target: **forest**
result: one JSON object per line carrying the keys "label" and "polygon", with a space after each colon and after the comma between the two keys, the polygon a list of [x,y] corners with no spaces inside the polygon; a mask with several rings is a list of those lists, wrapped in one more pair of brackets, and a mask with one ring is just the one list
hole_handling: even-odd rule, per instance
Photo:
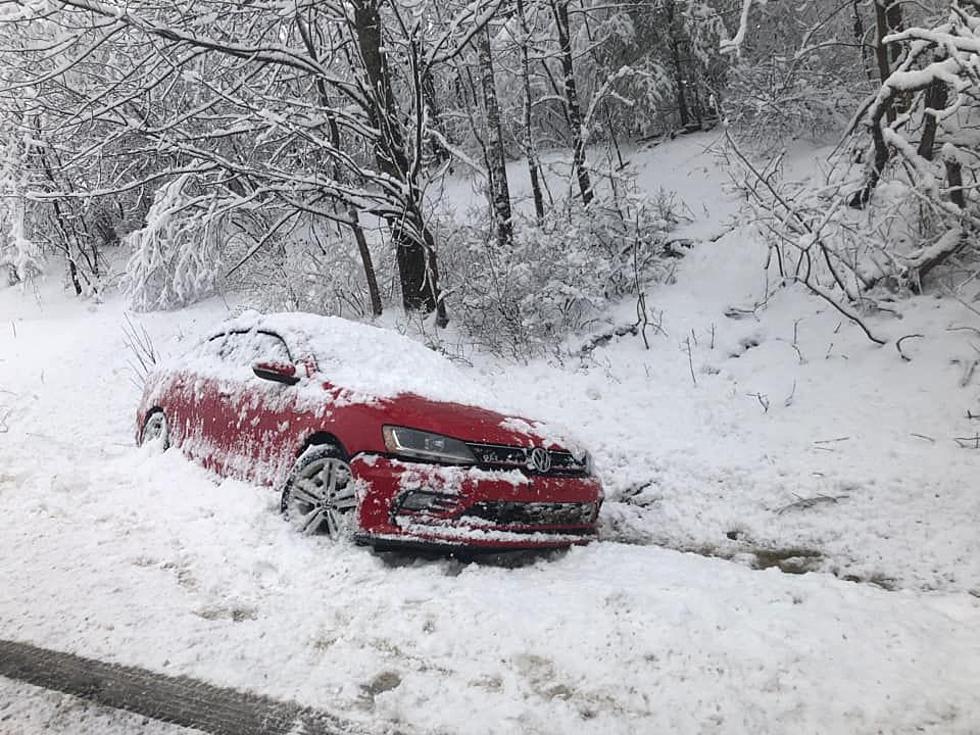
{"label": "forest", "polygon": [[[976,255],[980,14],[971,0],[917,3],[882,0],[804,0],[798,3],[706,0],[432,2],[428,0],[104,2],[97,0],[8,0],[0,4],[0,267],[10,284],[29,281],[44,270],[64,273],[66,285],[82,298],[121,289],[136,310],[175,309],[220,292],[239,292],[263,307],[369,317],[397,307],[443,326],[453,319],[473,340],[495,351],[519,355],[541,351],[588,322],[611,300],[640,297],[646,282],[664,277],[670,257],[684,250],[669,233],[687,214],[670,196],[637,191],[631,152],[697,130],[721,130],[733,188],[744,202],[740,221],[754,222],[767,237],[773,288],[797,285],[824,299],[854,324],[896,295],[929,289],[935,268]],[[837,142],[819,181],[800,182],[783,175],[782,157],[795,139]],[[469,179],[482,204],[453,212],[441,192],[449,176]],[[507,162],[518,162],[530,194],[513,197]],[[863,326],[872,342],[885,339]]]}

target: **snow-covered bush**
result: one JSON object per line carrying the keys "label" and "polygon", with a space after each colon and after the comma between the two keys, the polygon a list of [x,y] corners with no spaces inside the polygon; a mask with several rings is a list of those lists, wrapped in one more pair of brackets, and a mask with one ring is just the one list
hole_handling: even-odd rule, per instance
{"label": "snow-covered bush", "polygon": [[[371,315],[371,306],[362,263],[356,245],[347,229],[339,230],[336,225],[321,218],[302,217],[290,228],[283,228],[226,280],[226,286],[241,293],[250,305],[263,311],[300,311],[359,319]],[[226,259],[231,264],[237,264],[252,251],[255,243],[242,237],[228,243]],[[378,259],[376,254],[375,261],[379,283],[391,283],[395,275],[393,259]]]}
{"label": "snow-covered bush", "polygon": [[7,278],[11,284],[29,280],[42,272],[42,256],[38,244],[29,237],[27,231],[27,214],[22,196],[22,147],[14,135],[0,138],[0,269],[5,269]]}
{"label": "snow-covered bush", "polygon": [[895,275],[918,287],[920,280],[955,255],[973,259],[980,255],[977,235],[980,230],[980,196],[976,190],[980,177],[980,164],[977,153],[980,136],[980,10],[974,3],[951,0],[947,8],[922,27],[911,27],[886,37],[885,41],[903,49],[902,60],[889,75],[870,104],[858,115],[866,124],[869,141],[866,146],[869,165],[864,185],[851,195],[849,202],[853,207],[866,207],[882,196],[883,184],[891,183],[904,189],[918,214],[926,237],[901,260]]}
{"label": "snow-covered bush", "polygon": [[9,284],[27,281],[42,273],[42,257],[37,244],[27,237],[25,226],[25,212],[22,203],[13,198],[0,205],[0,267],[7,267]]}
{"label": "snow-covered bush", "polygon": [[513,248],[502,252],[488,235],[490,228],[483,222],[470,223],[442,236],[453,247],[441,254],[445,266],[443,276],[450,285],[451,316],[476,342],[486,348],[518,358],[557,347],[564,337],[591,324],[612,301],[635,292],[667,272],[665,240],[677,220],[672,200],[664,194],[655,200],[645,199],[633,190],[620,188],[617,196],[604,190],[586,208],[575,198],[557,202],[540,225],[522,218],[517,222]]}
{"label": "snow-covered bush", "polygon": [[975,278],[980,254],[980,198],[980,160],[977,155],[980,132],[980,20],[976,4],[951,0],[947,7],[916,25],[885,35],[884,18],[878,25],[883,50],[878,56],[881,85],[857,110],[845,140],[838,148],[822,181],[794,182],[782,181],[778,155],[767,163],[756,162],[734,142],[730,149],[738,163],[736,176],[757,221],[770,240],[770,264],[783,282],[800,282],[864,328],[870,339],[882,343],[861,321],[860,313],[875,309],[882,292],[915,291],[928,287],[927,276],[961,268],[964,277],[939,281],[969,283]]}
{"label": "snow-covered bush", "polygon": [[773,55],[763,62],[740,64],[730,72],[724,110],[727,121],[738,133],[740,139],[751,143],[753,147],[763,150],[782,145],[795,138],[823,139],[839,134],[851,117],[860,98],[847,87],[842,85],[840,75],[828,70]]}
{"label": "snow-covered bush", "polygon": [[163,184],[157,191],[143,227],[127,236],[126,242],[133,250],[126,269],[126,291],[134,309],[140,311],[177,308],[193,303],[214,293],[221,265],[222,225],[225,218],[217,215],[218,200],[215,195],[198,193],[193,174],[183,174]]}

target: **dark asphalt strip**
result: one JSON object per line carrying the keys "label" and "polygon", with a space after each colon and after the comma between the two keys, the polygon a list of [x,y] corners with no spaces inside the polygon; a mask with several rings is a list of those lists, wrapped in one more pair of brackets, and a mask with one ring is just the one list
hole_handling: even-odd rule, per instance
{"label": "dark asphalt strip", "polygon": [[157,720],[220,735],[349,735],[366,732],[331,715],[293,703],[215,686],[185,677],[172,677],[139,668],[116,665],[22,643],[0,639],[0,676],[73,695],[106,706],[135,713]]}

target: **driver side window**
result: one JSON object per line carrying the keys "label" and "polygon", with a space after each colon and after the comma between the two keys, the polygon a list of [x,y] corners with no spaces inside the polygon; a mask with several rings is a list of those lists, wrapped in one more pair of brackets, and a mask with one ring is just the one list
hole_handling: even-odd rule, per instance
{"label": "driver side window", "polygon": [[292,363],[292,358],[282,339],[270,333],[261,332],[229,333],[222,349],[222,358],[226,361],[238,366],[250,368],[257,362]]}

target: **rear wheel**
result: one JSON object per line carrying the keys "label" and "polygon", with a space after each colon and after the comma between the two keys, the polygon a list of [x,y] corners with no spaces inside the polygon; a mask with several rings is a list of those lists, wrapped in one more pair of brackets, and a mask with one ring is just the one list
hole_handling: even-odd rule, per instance
{"label": "rear wheel", "polygon": [[325,533],[334,538],[349,535],[357,502],[355,486],[349,465],[340,449],[332,445],[311,446],[298,460],[282,492],[280,508],[287,520],[300,532],[309,535]]}
{"label": "rear wheel", "polygon": [[147,417],[144,422],[140,446],[151,445],[163,452],[169,447],[169,433],[168,424],[165,415],[162,410],[156,410]]}

